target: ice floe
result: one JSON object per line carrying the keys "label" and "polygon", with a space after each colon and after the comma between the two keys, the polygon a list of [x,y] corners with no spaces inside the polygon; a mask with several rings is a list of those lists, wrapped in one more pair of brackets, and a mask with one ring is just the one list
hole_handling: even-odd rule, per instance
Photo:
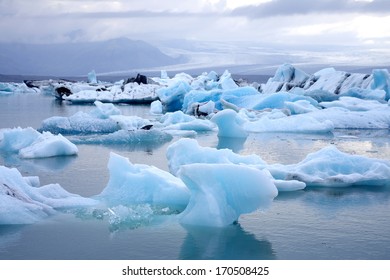
{"label": "ice floe", "polygon": [[276,179],[287,180],[294,180],[302,182],[308,186],[323,187],[344,187],[358,185],[385,185],[390,183],[390,162],[388,161],[356,155],[351,155],[340,151],[334,146],[328,146],[314,153],[309,154],[304,160],[296,164],[286,165],[277,164],[266,167]]}
{"label": "ice floe", "polygon": [[19,157],[24,158],[39,158],[75,155],[78,153],[78,148],[61,134],[55,135],[49,132],[41,133],[30,127],[28,128],[24,128],[4,129],[0,130],[0,151],[7,153],[18,153]]}
{"label": "ice floe", "polygon": [[41,186],[37,177],[23,177],[17,169],[0,166],[0,224],[31,224],[56,213],[60,210],[87,207],[97,204],[97,201],[89,198],[85,198],[75,194],[70,193],[65,190],[58,184],[52,184]]}

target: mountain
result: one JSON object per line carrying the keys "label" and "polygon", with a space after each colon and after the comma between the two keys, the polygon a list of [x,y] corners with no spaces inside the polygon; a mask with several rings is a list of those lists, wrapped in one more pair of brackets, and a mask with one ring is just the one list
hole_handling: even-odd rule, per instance
{"label": "mountain", "polygon": [[176,64],[185,62],[185,58],[182,56],[174,58],[163,53],[156,47],[143,41],[121,38],[111,40],[96,42],[53,44],[33,44],[11,43],[0,43],[0,73],[8,75],[18,74],[29,75],[41,75],[64,76],[85,75],[93,69],[98,73],[121,71],[125,71],[135,69],[156,67]]}

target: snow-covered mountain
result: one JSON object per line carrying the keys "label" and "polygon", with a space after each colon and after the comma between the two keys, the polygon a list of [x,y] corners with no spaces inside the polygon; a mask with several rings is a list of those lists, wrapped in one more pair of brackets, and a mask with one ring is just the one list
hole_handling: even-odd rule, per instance
{"label": "snow-covered mountain", "polygon": [[69,76],[80,75],[84,75],[93,69],[98,73],[107,72],[133,70],[131,69],[158,67],[163,66],[182,63],[186,60],[182,57],[172,57],[163,53],[156,47],[143,41],[137,41],[124,38],[120,38],[111,40],[98,42],[78,43],[50,44],[19,44],[4,43],[0,44],[0,73],[10,75],[14,74],[35,75]]}

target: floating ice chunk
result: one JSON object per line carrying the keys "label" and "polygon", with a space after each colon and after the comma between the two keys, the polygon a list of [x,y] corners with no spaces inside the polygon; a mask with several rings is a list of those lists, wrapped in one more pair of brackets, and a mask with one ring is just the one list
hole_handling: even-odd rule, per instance
{"label": "floating ice chunk", "polygon": [[254,114],[257,112],[249,112],[245,110],[241,110],[239,114],[230,109],[226,109],[216,114],[212,119],[217,123],[219,130],[218,136],[231,137],[246,137],[249,132],[281,132],[304,133],[328,133],[333,131],[334,127],[333,122],[326,120],[320,122],[313,118],[304,114],[290,116],[286,116],[285,113],[279,110],[274,110],[270,112],[258,112],[261,114]]}
{"label": "floating ice chunk", "polygon": [[40,93],[40,90],[37,88],[31,88],[27,87],[27,85],[23,83],[0,83],[0,96],[3,95],[8,95],[18,93]]}
{"label": "floating ice chunk", "polygon": [[290,102],[286,101],[285,104],[286,108],[292,113],[290,114],[302,114],[319,110],[318,108],[312,105],[309,101],[305,100],[298,100],[294,102]]}
{"label": "floating ice chunk", "polygon": [[222,99],[237,106],[242,107],[251,108],[261,100],[261,96],[257,90],[252,87],[239,87],[237,88],[227,90],[215,89],[207,91],[205,90],[193,90],[186,94],[183,101],[183,105],[182,110],[186,113],[190,114],[194,113],[194,107],[199,104],[203,104],[211,101],[214,102],[216,109],[222,109],[221,100]]}
{"label": "floating ice chunk", "polygon": [[33,223],[56,213],[60,209],[66,209],[91,206],[97,204],[97,201],[67,192],[57,184],[52,184],[40,187],[32,186],[28,183],[29,179],[24,178],[17,169],[10,169],[0,165],[0,224],[28,224]]}
{"label": "floating ice chunk", "polygon": [[160,122],[165,126],[186,122],[188,122],[192,121],[196,119],[194,116],[192,116],[185,114],[181,111],[178,111],[174,112],[170,112],[166,113],[160,118]]}
{"label": "floating ice chunk", "polygon": [[179,81],[172,85],[168,87],[157,90],[157,94],[161,101],[164,107],[165,111],[170,112],[179,110],[182,108],[184,97],[186,94],[192,90],[191,86],[186,82],[182,80],[179,80]]}
{"label": "floating ice chunk", "polygon": [[93,69],[92,71],[88,73],[88,83],[92,83],[96,84],[98,82],[97,79],[96,73]]}
{"label": "floating ice chunk", "polygon": [[327,120],[319,121],[312,117],[307,115],[308,114],[303,114],[288,116],[279,111],[273,111],[269,112],[264,112],[257,120],[244,123],[244,130],[251,132],[278,132],[301,133],[331,133],[334,129],[334,125],[331,121]]}
{"label": "floating ice chunk", "polygon": [[178,111],[164,114],[160,119],[160,123],[161,121],[164,126],[163,130],[184,130],[205,131],[210,131],[216,128],[214,124],[208,120],[198,119],[192,116],[185,114],[181,111]]}
{"label": "floating ice chunk", "polygon": [[156,100],[151,103],[150,109],[150,113],[155,115],[159,115],[163,113],[163,109],[162,104],[160,100]]}
{"label": "floating ice chunk", "polygon": [[4,129],[0,130],[0,150],[12,153],[17,152],[22,149],[32,144],[40,135],[40,133],[34,129],[30,127],[26,128],[22,128],[18,127],[13,129]]}
{"label": "floating ice chunk", "polygon": [[161,70],[161,76],[160,74],[161,79],[169,79],[169,77],[166,70]]}
{"label": "floating ice chunk", "polygon": [[306,184],[303,182],[296,180],[287,180],[289,181],[283,180],[274,180],[274,183],[278,190],[278,192],[288,192],[293,191],[302,190],[306,188]]}
{"label": "floating ice chunk", "polygon": [[167,149],[166,155],[168,160],[168,165],[171,173],[176,175],[180,167],[187,164],[197,163],[242,164],[262,166],[267,165],[258,155],[239,155],[228,149],[222,149],[218,150],[214,148],[200,146],[196,140],[192,139],[183,138],[170,145]]}
{"label": "floating ice chunk", "polygon": [[19,153],[20,158],[39,158],[59,156],[76,155],[78,151],[77,147],[67,139],[61,135],[54,135],[49,132],[44,132],[41,134],[32,128],[30,127],[25,129],[19,128],[2,130],[2,136],[0,139],[0,149],[8,153]]}
{"label": "floating ice chunk", "polygon": [[246,138],[248,136],[248,132],[242,127],[247,121],[241,117],[234,111],[230,109],[226,109],[219,112],[212,117],[211,121],[217,124],[218,128],[218,137],[222,137]]}
{"label": "floating ice chunk", "polygon": [[292,66],[293,65],[287,64],[282,64],[277,70],[273,78],[271,78],[271,81],[278,82],[291,82],[295,84],[302,84],[311,77],[310,76],[301,70]]}
{"label": "floating ice chunk", "polygon": [[320,106],[327,108],[336,107],[344,108],[353,111],[359,111],[380,110],[388,110],[389,106],[386,104],[381,103],[375,100],[365,100],[353,97],[342,96],[339,100],[338,100],[330,102],[322,102],[321,101]]}
{"label": "floating ice chunk", "polygon": [[357,98],[362,99],[373,100],[382,101],[382,102],[386,100],[386,93],[384,90],[380,89],[375,89],[373,90],[369,89],[365,89],[354,87],[340,94],[340,98],[342,96],[348,96]]}
{"label": "floating ice chunk", "polygon": [[208,78],[213,81],[217,81],[219,78],[218,74],[214,71],[210,71],[207,75]]}
{"label": "floating ice chunk", "polygon": [[221,76],[219,81],[223,90],[234,89],[238,88],[238,86],[235,82],[231,77],[231,75],[228,70],[225,70],[225,71]]}
{"label": "floating ice chunk", "polygon": [[122,114],[120,110],[112,104],[110,103],[103,103],[99,101],[95,101],[94,104],[96,107],[95,109],[91,110],[89,114],[94,117],[101,119],[106,119],[110,117],[111,116],[120,115]]}
{"label": "floating ice chunk", "polygon": [[364,111],[351,111],[347,109],[339,107],[334,107],[321,110],[314,112],[307,113],[306,116],[314,119],[320,122],[324,122],[329,121],[333,123],[335,129],[388,129],[390,126],[390,111],[387,106],[380,109]]}
{"label": "floating ice chunk", "polygon": [[105,104],[97,100],[94,104],[97,107],[87,113],[80,111],[69,117],[54,116],[44,120],[39,131],[49,131],[53,133],[70,134],[82,134],[105,133],[111,133],[120,129],[120,127],[115,119],[111,119],[112,116],[117,116],[121,115],[121,111],[112,104],[109,103]]}
{"label": "floating ice chunk", "polygon": [[307,96],[293,94],[291,93],[281,92],[279,93],[269,94],[265,94],[261,96],[261,100],[250,109],[259,110],[261,110],[269,108],[274,109],[278,109],[285,108],[285,102],[295,102],[299,100],[305,100],[315,107],[317,107],[319,103],[312,98]]}
{"label": "floating ice chunk", "polygon": [[82,134],[105,133],[111,133],[116,131],[120,128],[117,123],[117,122],[109,118],[107,119],[101,119],[81,111],[69,117],[64,117],[56,116],[48,118],[43,121],[41,126],[40,131],[49,131],[53,133],[70,134]]}
{"label": "floating ice chunk", "polygon": [[121,129],[125,130],[132,131],[144,128],[145,126],[149,126],[153,124],[149,120],[136,116],[128,116],[118,115],[116,116],[110,116],[110,119],[114,120],[118,125]]}
{"label": "floating ice chunk", "polygon": [[181,210],[187,205],[189,198],[189,191],[182,181],[166,171],[161,170],[153,166],[149,166],[141,164],[132,164],[128,159],[111,152],[108,166],[110,173],[110,179],[106,188],[96,198],[105,202],[110,206],[138,204],[148,203],[158,205],[164,205],[172,207],[176,207]]}
{"label": "floating ice chunk", "polygon": [[215,109],[215,102],[211,101],[209,101],[207,102],[199,105],[198,110],[199,114],[202,114],[209,115],[213,113],[214,113]]}
{"label": "floating ice chunk", "polygon": [[303,182],[308,186],[344,187],[355,185],[384,185],[390,183],[390,162],[388,161],[343,153],[333,146],[328,146],[317,152],[309,154],[304,160],[299,163],[290,165],[283,165],[277,164],[266,167],[276,179],[289,180],[297,180]]}
{"label": "floating ice chunk", "polygon": [[384,90],[386,93],[386,100],[390,100],[390,75],[387,69],[374,69],[372,73],[373,79],[370,85],[370,88],[376,90],[374,89]]}
{"label": "floating ice chunk", "polygon": [[19,156],[22,158],[41,158],[58,156],[62,156],[77,155],[78,153],[78,149],[75,144],[72,143],[67,139],[60,134],[58,135],[54,135],[49,132],[43,132],[32,144],[24,148],[19,151]]}
{"label": "floating ice chunk", "polygon": [[222,227],[227,226],[238,220],[241,214],[249,213],[259,209],[263,210],[267,209],[278,192],[268,172],[245,166],[229,164],[195,164],[185,165],[181,167],[178,175],[191,191],[191,196],[187,207],[180,215],[180,222],[185,224],[214,227]]}

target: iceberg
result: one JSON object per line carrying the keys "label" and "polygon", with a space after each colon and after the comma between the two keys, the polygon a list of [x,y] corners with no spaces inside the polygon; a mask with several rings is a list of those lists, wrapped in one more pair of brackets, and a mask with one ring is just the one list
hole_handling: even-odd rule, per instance
{"label": "iceberg", "polygon": [[96,73],[93,69],[92,71],[88,73],[88,83],[92,83],[94,84],[98,83],[97,76],[96,77]]}
{"label": "iceberg", "polygon": [[96,101],[111,103],[127,103],[131,104],[146,103],[150,103],[157,100],[157,90],[163,86],[156,84],[147,84],[128,81],[120,81],[114,84],[98,82],[96,76],[91,72],[88,76],[89,83],[80,83],[82,82],[74,83],[69,82],[53,83],[51,85],[51,90],[57,98],[73,103],[92,103]]}
{"label": "iceberg", "polygon": [[[385,101],[389,100],[390,96],[389,90],[390,81],[390,77],[387,69],[374,69],[371,74],[355,73],[351,73],[343,71],[338,71],[333,68],[325,68],[311,75],[307,74],[295,67],[289,64],[284,64],[278,68],[274,76],[268,80],[265,84],[261,84],[260,88],[260,92],[264,94],[270,94],[280,92],[299,92],[304,95],[314,97],[318,102],[325,101],[332,101],[343,95],[352,96],[357,94],[361,99],[375,99]],[[385,93],[383,96],[381,92]]]}
{"label": "iceberg", "polygon": [[388,100],[390,99],[390,75],[387,69],[374,69],[372,73],[372,81],[369,87],[373,90],[383,90],[386,94],[385,99]]}
{"label": "iceberg", "polygon": [[322,123],[327,122],[331,122],[335,129],[390,129],[390,111],[387,107],[383,106],[373,110],[359,111],[352,111],[348,109],[341,107],[333,107],[329,106],[329,108],[305,114],[305,117],[314,119],[318,122]]}
{"label": "iceberg", "polygon": [[171,207],[179,210],[183,210],[189,202],[189,191],[182,181],[168,172],[162,170],[155,167],[141,164],[133,164],[128,159],[111,152],[108,166],[110,173],[110,178],[106,188],[94,198],[103,201],[110,206],[141,204],[149,204],[158,205],[162,207]]}
{"label": "iceberg", "polygon": [[303,182],[309,187],[343,187],[359,185],[380,186],[385,185],[390,183],[390,163],[389,161],[355,155],[351,155],[341,152],[334,146],[328,146],[317,152],[309,154],[304,160],[299,163],[290,165],[280,165],[282,164],[269,165],[267,168],[276,180],[293,180]]}
{"label": "iceberg", "polygon": [[217,136],[226,137],[237,137],[246,138],[249,132],[255,133],[266,132],[278,132],[301,133],[331,133],[334,129],[334,123],[326,119],[318,120],[314,117],[307,114],[303,114],[288,116],[282,111],[278,110],[259,112],[251,112],[243,109],[238,113],[231,109],[226,109],[214,115],[211,120],[216,122],[219,131]]}
{"label": "iceberg", "polygon": [[259,209],[264,210],[268,208],[278,192],[268,172],[251,167],[239,165],[227,164],[207,164],[195,163],[193,164],[185,165],[180,168],[178,175],[191,191],[191,196],[187,208],[179,215],[180,222],[184,224],[213,227],[222,227],[227,226],[237,221],[241,214],[249,213]]}
{"label": "iceberg", "polygon": [[53,133],[70,134],[83,134],[106,133],[111,133],[120,129],[120,126],[116,120],[111,118],[113,116],[121,116],[121,111],[112,104],[110,103],[105,104],[96,100],[94,109],[87,113],[80,111],[69,117],[54,116],[44,120],[39,130],[42,131],[49,131]]}
{"label": "iceberg", "polygon": [[184,96],[193,89],[191,87],[186,81],[180,80],[179,81],[172,85],[165,88],[161,88],[157,90],[157,94],[159,98],[162,103],[165,112],[171,112],[176,111],[181,109],[183,105]]}
{"label": "iceberg", "polygon": [[31,88],[26,85],[27,84],[21,83],[6,83],[0,82],[0,96],[4,95],[8,95],[18,93],[40,93],[40,90],[37,88]]}
{"label": "iceberg", "polygon": [[204,131],[211,131],[215,129],[215,125],[208,120],[204,119],[197,119],[196,117],[185,114],[181,111],[174,112],[169,112],[164,114],[160,119],[161,124],[164,125],[162,129],[167,131],[170,130],[183,130]]}
{"label": "iceberg", "polygon": [[89,198],[85,198],[75,194],[70,193],[65,190],[58,184],[51,184],[43,186],[39,186],[39,178],[35,177],[23,177],[17,169],[0,166],[0,224],[30,224],[55,214],[60,210],[89,207],[98,203],[97,201]]}
{"label": "iceberg", "polygon": [[252,165],[261,166],[265,167],[266,163],[257,155],[239,155],[228,149],[222,149],[218,150],[214,148],[200,146],[195,139],[183,138],[168,146],[166,153],[169,169],[172,174],[177,175],[181,166],[196,163],[223,164],[229,164]]}
{"label": "iceberg", "polygon": [[0,133],[0,150],[1,150],[7,153],[18,153],[19,157],[24,158],[42,158],[60,156],[78,155],[78,149],[75,144],[72,143],[60,134],[58,135],[54,135],[49,132],[43,132],[42,134],[30,127],[24,129],[20,128],[10,129],[3,129]]}
{"label": "iceberg", "polygon": [[218,128],[218,137],[222,137],[246,138],[248,136],[248,132],[242,127],[247,121],[234,111],[230,109],[226,109],[219,112],[212,117],[211,121],[217,124]]}

